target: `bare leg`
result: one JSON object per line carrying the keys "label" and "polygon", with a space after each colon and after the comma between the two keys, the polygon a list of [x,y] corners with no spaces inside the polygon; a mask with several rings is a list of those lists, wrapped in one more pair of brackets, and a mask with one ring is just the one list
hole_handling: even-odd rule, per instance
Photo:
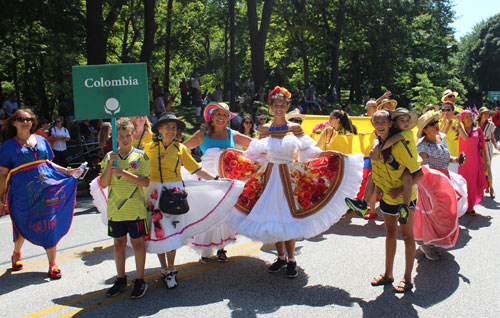
{"label": "bare leg", "polygon": [[[365,202],[369,202],[371,199],[375,194],[375,186],[372,177],[372,173],[370,173],[367,178],[367,182],[366,184],[365,191],[363,199]],[[374,212],[374,210],[371,211]]]}
{"label": "bare leg", "polygon": [[393,265],[396,251],[398,227],[397,226],[398,219],[398,215],[391,215],[383,214],[384,219],[384,223],[386,230],[386,246],[385,269],[385,276],[391,279],[394,279],[393,272]]}
{"label": "bare leg", "polygon": [[23,243],[24,245],[25,238],[19,234],[17,237],[17,239],[14,243],[14,253],[19,253],[21,250]]}
{"label": "bare leg", "polygon": [[117,277],[120,278],[124,278],[125,276],[125,263],[126,257],[125,252],[127,241],[127,236],[125,235],[123,236],[118,238],[114,238],[114,255],[117,272]]}
{"label": "bare leg", "polygon": [[405,244],[405,270],[404,279],[411,282],[412,276],[412,272],[415,256],[416,250],[414,236],[413,232],[414,220],[414,215],[415,209],[411,208],[407,223],[400,225],[401,229],[402,236]]}
{"label": "bare leg", "polygon": [[371,213],[376,213],[375,209],[376,199],[376,194],[374,190],[368,202],[369,209],[373,212]]}
{"label": "bare leg", "polygon": [[277,251],[278,257],[283,256],[284,258],[285,254],[285,243],[282,241],[276,243],[275,244]]}
{"label": "bare leg", "polygon": [[403,203],[407,205],[409,205],[411,201],[412,192],[413,186],[413,177],[409,171],[408,169],[405,169],[403,173],[402,179],[403,187]]}
{"label": "bare leg", "polygon": [[158,258],[162,269],[166,269],[167,268],[167,264],[166,257],[165,253],[160,253],[162,254],[157,254],[157,256]]}
{"label": "bare leg", "polygon": [[295,249],[296,240],[294,239],[290,240],[289,240],[284,243],[285,244],[288,256],[288,259],[294,259],[294,255]]}
{"label": "bare leg", "polygon": [[167,269],[170,270],[175,270],[175,260],[176,250],[174,250],[166,253],[167,255],[168,266]]}
{"label": "bare leg", "polygon": [[142,279],[144,276],[145,261],[146,255],[146,251],[144,241],[145,240],[141,237],[136,239],[131,238],[131,242],[134,250],[136,265],[136,279]]}

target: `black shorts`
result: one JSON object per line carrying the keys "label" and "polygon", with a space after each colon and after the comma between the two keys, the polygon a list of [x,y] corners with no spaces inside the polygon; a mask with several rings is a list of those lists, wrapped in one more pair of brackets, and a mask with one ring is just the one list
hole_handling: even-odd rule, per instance
{"label": "black shorts", "polygon": [[[400,205],[390,205],[385,202],[382,200],[380,200],[380,209],[382,213],[390,215],[397,215],[399,214],[398,210]],[[417,200],[414,200],[410,202],[409,207],[415,209]]]}
{"label": "black shorts", "polygon": [[108,220],[108,235],[114,238],[119,238],[127,234],[130,234],[130,237],[135,239],[143,236],[149,233],[149,230],[146,219],[139,219],[141,220],[129,221],[114,221]]}

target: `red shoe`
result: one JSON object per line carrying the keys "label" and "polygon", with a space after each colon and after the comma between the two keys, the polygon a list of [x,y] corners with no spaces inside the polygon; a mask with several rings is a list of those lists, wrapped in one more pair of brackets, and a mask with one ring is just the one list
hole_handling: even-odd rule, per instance
{"label": "red shoe", "polygon": [[49,266],[50,268],[49,272],[48,273],[48,277],[49,275],[50,279],[58,279],[62,278],[62,273],[61,271],[55,263],[56,262],[51,262]]}
{"label": "red shoe", "polygon": [[469,210],[466,212],[470,215],[475,216],[477,214],[475,210],[473,209]]}
{"label": "red shoe", "polygon": [[17,252],[19,253],[13,253],[12,258],[11,256],[12,266],[12,271],[19,271],[23,269],[23,265],[21,257],[21,252]]}
{"label": "red shoe", "polygon": [[378,217],[378,214],[371,211],[369,211],[366,215],[365,213],[364,219],[366,220],[373,219]]}

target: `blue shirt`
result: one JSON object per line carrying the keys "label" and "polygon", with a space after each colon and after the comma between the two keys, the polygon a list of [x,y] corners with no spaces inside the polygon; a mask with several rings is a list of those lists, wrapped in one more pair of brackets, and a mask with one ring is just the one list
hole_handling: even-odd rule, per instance
{"label": "blue shirt", "polygon": [[204,153],[208,150],[206,149],[214,148],[218,148],[222,149],[231,148],[231,149],[235,148],[235,146],[232,131],[230,128],[227,128],[229,138],[227,139],[212,139],[206,134],[204,134],[204,140],[202,144],[201,143],[200,148],[204,155]]}

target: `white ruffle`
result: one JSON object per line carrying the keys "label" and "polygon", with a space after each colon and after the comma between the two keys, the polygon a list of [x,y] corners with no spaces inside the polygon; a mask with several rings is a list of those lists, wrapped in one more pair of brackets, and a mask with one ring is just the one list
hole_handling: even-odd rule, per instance
{"label": "white ruffle", "polygon": [[348,209],[345,201],[345,197],[355,197],[359,190],[362,178],[363,154],[348,155],[344,160],[345,164],[342,182],[337,191],[329,203],[313,215],[301,219],[293,217],[290,212],[281,181],[279,170],[277,166],[273,169],[266,188],[254,207],[248,215],[244,214],[235,208],[233,208],[227,222],[233,228],[239,233],[266,243],[313,237],[327,230],[343,216]]}
{"label": "white ruffle", "polygon": [[457,214],[459,218],[465,214],[468,208],[468,202],[467,183],[465,179],[460,175],[456,173],[449,170],[450,178],[452,184],[457,194]]}
{"label": "white ruffle", "polygon": [[[237,180],[229,181],[185,181],[185,190],[188,194],[188,202],[191,209],[186,214],[174,216],[166,216],[164,213],[160,223],[164,233],[162,237],[157,237],[152,219],[152,213],[148,212],[148,219],[150,226],[150,239],[146,241],[146,251],[150,253],[163,253],[177,249],[181,247],[189,241],[192,236],[210,230],[222,222],[227,218],[229,210],[234,206],[243,190],[244,183]],[[155,210],[158,206],[158,200],[151,199],[151,194],[158,190],[158,197],[161,197],[161,183],[155,182],[151,182],[146,192],[146,204],[154,204]],[[165,184],[169,188],[183,184],[179,182]]]}
{"label": "white ruffle", "polygon": [[107,188],[101,188],[100,178],[99,176],[92,180],[89,186],[91,195],[93,200],[93,204],[101,214],[102,222],[106,225],[108,224],[107,213]]}

